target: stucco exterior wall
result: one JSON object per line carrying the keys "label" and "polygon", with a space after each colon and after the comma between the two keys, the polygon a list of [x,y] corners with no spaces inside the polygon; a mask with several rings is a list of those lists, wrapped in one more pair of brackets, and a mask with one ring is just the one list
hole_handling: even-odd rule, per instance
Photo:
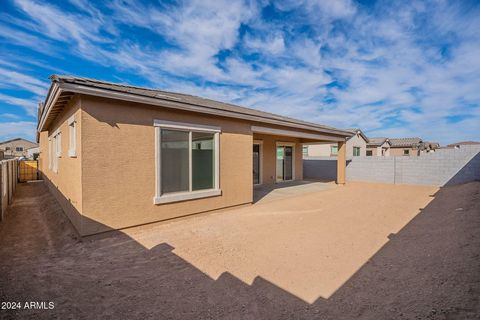
{"label": "stucco exterior wall", "polygon": [[[346,141],[346,157],[349,158],[353,157],[353,147],[360,147],[360,156],[366,156],[367,143],[360,134],[356,134]],[[318,144],[308,145],[308,157],[326,157],[331,156],[331,146],[337,146],[337,143],[331,143],[329,144]]]}
{"label": "stucco exterior wall", "polygon": [[[81,137],[82,131],[80,101],[80,97],[76,96],[51,125],[48,131],[41,132],[39,138],[40,154],[38,158],[39,163],[38,166],[43,179],[62,207],[64,211],[78,230],[82,230],[82,220],[80,216],[82,209],[82,170],[81,166],[82,158],[82,152]],[[54,172],[49,166],[50,156],[48,138],[57,128],[61,133],[61,156],[58,160],[58,173]],[[76,157],[70,157],[68,153],[69,147],[69,130],[67,121],[73,114],[77,123],[76,146]]]}
{"label": "stucco exterior wall", "polygon": [[[181,111],[85,96],[82,100],[83,190],[83,214],[85,218],[81,233],[90,234],[163,220],[252,202],[253,197],[252,178],[252,148],[253,140],[249,123]],[[223,195],[206,198],[156,205],[152,204],[155,193],[155,130],[153,125],[154,119],[221,127],[220,140],[220,187]]]}
{"label": "stucco exterior wall", "polygon": [[[302,143],[309,142],[299,138],[252,133],[252,126],[264,126],[263,123],[228,118],[104,98],[82,95],[76,97],[51,126],[48,131],[40,132],[40,148],[39,167],[46,182],[81,235],[87,235],[165,220],[239,205],[250,204],[253,200],[253,140],[262,140],[263,163],[262,184],[274,184],[276,177],[276,142],[294,143],[294,180],[303,180]],[[160,204],[154,204],[156,180],[156,170],[155,131],[154,120],[161,120],[199,125],[220,127],[219,142],[219,184],[222,195]],[[59,161],[57,174],[49,168],[49,151],[48,138],[58,127],[62,133],[62,156]],[[73,113],[77,121],[77,158],[68,157],[69,132],[67,120]],[[283,126],[267,126],[276,129],[285,129]],[[297,130],[308,134],[308,130]]]}
{"label": "stucco exterior wall", "polygon": [[409,150],[409,156],[418,156],[418,150],[413,148],[403,147],[391,147],[390,150],[390,156],[404,156],[404,150]]}
{"label": "stucco exterior wall", "polygon": [[331,154],[331,146],[337,144],[316,144],[314,145],[308,145],[308,156],[312,157],[321,156],[330,156]]}
{"label": "stucco exterior wall", "polygon": [[366,142],[361,135],[357,134],[354,135],[354,136],[347,140],[346,145],[346,154],[347,158],[353,157],[353,148],[356,147],[360,147],[360,156],[366,156]]}

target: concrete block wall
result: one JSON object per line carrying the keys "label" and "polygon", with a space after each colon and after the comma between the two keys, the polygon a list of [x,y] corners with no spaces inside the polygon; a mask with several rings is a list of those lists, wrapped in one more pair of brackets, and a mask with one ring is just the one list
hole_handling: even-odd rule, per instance
{"label": "concrete block wall", "polygon": [[[472,181],[480,181],[480,146],[464,146],[459,149],[440,149],[433,153],[423,154],[419,157],[353,157],[347,161],[347,181],[361,181],[400,184],[410,184],[433,185],[439,186],[466,183]],[[308,158],[304,160],[304,175],[306,179],[336,180],[336,158],[326,157],[318,158]]]}
{"label": "concrete block wall", "polygon": [[395,183],[395,157],[356,157],[347,162],[347,181],[367,181],[383,183]]}

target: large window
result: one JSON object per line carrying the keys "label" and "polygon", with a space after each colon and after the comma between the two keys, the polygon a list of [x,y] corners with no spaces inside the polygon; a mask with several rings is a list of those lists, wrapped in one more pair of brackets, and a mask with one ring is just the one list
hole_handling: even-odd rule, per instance
{"label": "large window", "polygon": [[360,147],[353,147],[353,156],[360,156]]}
{"label": "large window", "polygon": [[157,160],[157,185],[154,203],[157,204],[220,195],[219,184],[219,128],[156,120]]}
{"label": "large window", "polygon": [[24,150],[24,148],[22,147],[16,147],[16,151],[19,152],[23,152]]}

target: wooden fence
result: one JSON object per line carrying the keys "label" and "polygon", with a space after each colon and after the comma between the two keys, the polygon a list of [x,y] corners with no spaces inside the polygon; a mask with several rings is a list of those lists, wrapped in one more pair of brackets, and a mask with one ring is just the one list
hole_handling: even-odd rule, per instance
{"label": "wooden fence", "polygon": [[8,205],[12,203],[13,197],[17,184],[18,168],[16,159],[9,160],[0,161],[0,221],[4,219],[5,212]]}
{"label": "wooden fence", "polygon": [[39,177],[38,172],[38,164],[37,160],[21,160],[19,161],[18,162],[18,178],[19,182],[23,182],[35,180],[38,180]]}

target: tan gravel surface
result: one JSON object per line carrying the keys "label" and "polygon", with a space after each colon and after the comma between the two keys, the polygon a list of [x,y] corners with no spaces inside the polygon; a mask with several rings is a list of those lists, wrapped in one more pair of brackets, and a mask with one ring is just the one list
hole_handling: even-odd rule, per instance
{"label": "tan gravel surface", "polygon": [[[0,301],[17,301],[22,303],[22,310],[0,310],[0,318],[53,319],[320,319],[477,319],[480,309],[480,182],[438,189],[433,187],[356,183],[305,193],[282,191],[285,196],[246,207],[118,232],[112,232],[105,236],[80,240],[50,194],[42,183],[20,184],[6,220],[0,223]],[[51,310],[24,310],[25,301],[54,302],[55,308]]]}

